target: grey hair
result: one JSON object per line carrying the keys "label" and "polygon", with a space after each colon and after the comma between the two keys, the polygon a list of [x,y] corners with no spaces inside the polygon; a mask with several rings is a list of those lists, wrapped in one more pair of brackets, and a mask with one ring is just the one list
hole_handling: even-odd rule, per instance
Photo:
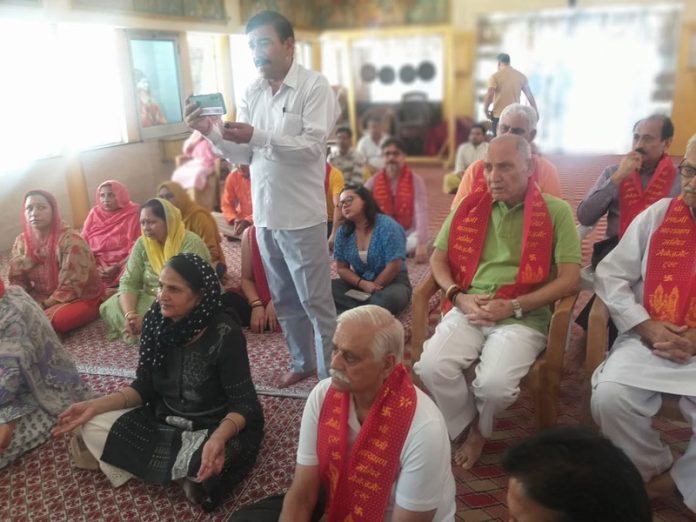
{"label": "grey hair", "polygon": [[389,354],[395,354],[397,363],[402,362],[404,347],[404,329],[400,322],[386,309],[376,305],[364,305],[343,312],[337,319],[337,324],[357,323],[362,327],[371,329],[373,332],[371,348],[375,358],[382,358]]}
{"label": "grey hair", "polygon": [[500,116],[500,121],[504,120],[509,115],[519,114],[527,120],[530,130],[535,130],[537,127],[538,119],[538,115],[536,111],[533,107],[521,104],[522,103],[514,103],[507,106],[502,112]]}
{"label": "grey hair", "polygon": [[695,134],[691,136],[691,137],[688,141],[686,147],[686,152],[687,154],[692,147],[696,147],[696,134]]}
{"label": "grey hair", "polygon": [[498,142],[513,141],[515,142],[517,152],[527,161],[531,161],[532,157],[532,151],[531,146],[525,139],[520,136],[512,134],[506,134],[497,137],[491,140],[490,144],[496,143]]}

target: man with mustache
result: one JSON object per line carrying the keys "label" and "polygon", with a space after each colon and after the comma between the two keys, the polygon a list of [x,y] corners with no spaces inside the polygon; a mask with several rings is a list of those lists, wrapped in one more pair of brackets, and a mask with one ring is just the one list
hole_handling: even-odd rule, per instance
{"label": "man with mustache", "polygon": [[673,164],[667,153],[674,134],[674,127],[670,118],[663,115],[655,114],[638,121],[634,126],[632,149],[618,164],[607,167],[602,173],[577,208],[577,217],[580,224],[586,226],[594,226],[606,213],[607,219],[606,238],[618,238],[625,230],[633,218],[654,202],[665,197],[674,197],[680,193],[680,183]]}
{"label": "man with mustache", "polygon": [[[605,169],[577,208],[577,219],[582,226],[593,227],[606,213],[607,225],[604,239],[593,245],[592,265],[594,266],[614,248],[630,223],[641,211],[660,199],[666,197],[674,197],[680,193],[680,182],[673,163],[667,151],[672,142],[674,127],[670,118],[664,115],[654,114],[635,123],[633,130],[632,151],[622,158],[621,162]],[[578,316],[576,322],[586,330],[590,311],[595,298],[592,298]],[[610,321],[610,344],[616,337],[616,329],[614,323]]]}
{"label": "man with mustache", "polygon": [[617,247],[608,254],[595,270],[595,292],[606,304],[620,334],[613,345],[607,359],[597,369],[592,378],[592,412],[603,433],[625,452],[639,470],[647,486],[648,493],[653,497],[680,493],[687,507],[696,513],[696,443],[693,436],[684,454],[675,461],[669,447],[661,441],[659,433],[652,428],[652,417],[659,411],[664,393],[682,396],[679,405],[686,421],[696,431],[696,332],[696,134],[689,140],[685,156],[678,169],[681,192],[679,197],[661,199],[639,214],[627,228]]}
{"label": "man with mustache", "polygon": [[[425,344],[421,358],[413,368],[428,389],[445,417],[450,438],[456,441],[455,462],[466,469],[472,468],[480,456],[486,439],[491,436],[496,415],[516,401],[520,391],[519,383],[545,346],[551,314],[549,305],[562,297],[573,294],[579,287],[580,246],[570,206],[560,199],[542,192],[537,184],[532,182],[532,155],[529,143],[520,136],[506,135],[491,140],[485,157],[483,177],[477,179],[472,191],[446,219],[436,239],[430,262],[431,272],[447,299],[445,309],[449,308],[430,339]],[[477,361],[476,377],[470,385],[463,372]]]}
{"label": "man with mustache", "polygon": [[421,177],[413,173],[406,163],[406,152],[405,145],[399,139],[389,138],[382,143],[382,156],[384,163],[384,168],[366,182],[364,186],[371,191],[382,212],[393,218],[404,228],[407,239],[407,254],[415,254],[416,263],[425,263],[427,259],[428,225],[427,194],[425,183]]}
{"label": "man with mustache", "polygon": [[455,488],[450,462],[450,451],[444,419],[432,400],[412,383],[409,372],[403,365],[404,334],[402,325],[384,308],[374,305],[366,305],[345,312],[339,316],[335,336],[330,378],[320,382],[309,395],[302,418],[294,479],[285,497],[272,497],[233,515],[229,522],[302,522],[318,520],[324,512],[328,521],[348,520],[418,522],[455,520]]}
{"label": "man with mustache", "polygon": [[185,112],[188,125],[204,134],[229,161],[250,165],[253,217],[260,251],[272,296],[272,300],[292,358],[291,368],[277,379],[276,386],[287,387],[309,376],[316,370],[320,378],[327,377],[336,314],[331,292],[330,262],[326,237],[327,218],[324,189],[326,162],[326,142],[340,112],[336,97],[325,77],[298,64],[294,56],[294,31],[289,21],[275,11],[261,11],[248,20],[246,31],[255,62],[261,76],[248,87],[237,110],[237,121],[221,124],[221,120],[201,116],[201,109],[195,104],[187,104]]}

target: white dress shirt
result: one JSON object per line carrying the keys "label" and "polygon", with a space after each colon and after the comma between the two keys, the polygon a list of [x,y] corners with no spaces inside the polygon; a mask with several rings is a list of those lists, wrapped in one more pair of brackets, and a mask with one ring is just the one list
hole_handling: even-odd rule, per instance
{"label": "white dress shirt", "polygon": [[249,144],[237,144],[223,139],[216,128],[207,137],[218,148],[222,156],[234,163],[246,163],[250,165],[253,214],[255,226],[273,229],[301,229],[317,225],[327,220],[324,186],[327,137],[335,124],[340,113],[336,97],[325,77],[317,72],[307,70],[294,60],[281,86],[274,95],[267,80],[259,78],[248,87],[238,109],[237,121],[251,124],[255,127]]}

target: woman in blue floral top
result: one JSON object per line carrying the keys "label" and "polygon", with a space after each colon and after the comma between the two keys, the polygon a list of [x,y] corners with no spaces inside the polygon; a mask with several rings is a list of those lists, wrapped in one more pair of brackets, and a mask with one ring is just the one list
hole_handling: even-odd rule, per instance
{"label": "woman in blue floral top", "polygon": [[[338,313],[365,304],[380,305],[396,316],[407,307],[411,299],[412,289],[408,276],[406,265],[406,239],[404,230],[394,219],[382,213],[369,191],[363,187],[346,187],[340,194],[339,203],[341,207],[344,221],[337,231],[334,247],[334,257],[336,261],[339,278],[332,281],[332,290]],[[356,299],[353,289],[366,294],[364,300]]]}

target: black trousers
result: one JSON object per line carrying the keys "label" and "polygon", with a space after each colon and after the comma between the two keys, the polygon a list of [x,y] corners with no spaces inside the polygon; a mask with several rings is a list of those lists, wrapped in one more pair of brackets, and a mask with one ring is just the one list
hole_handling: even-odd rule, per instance
{"label": "black trousers", "polygon": [[[245,507],[232,514],[227,522],[277,522],[281,513],[285,495],[281,494],[265,498],[258,502]],[[325,508],[322,494],[320,496],[311,518],[311,522],[318,522],[324,514]]]}

